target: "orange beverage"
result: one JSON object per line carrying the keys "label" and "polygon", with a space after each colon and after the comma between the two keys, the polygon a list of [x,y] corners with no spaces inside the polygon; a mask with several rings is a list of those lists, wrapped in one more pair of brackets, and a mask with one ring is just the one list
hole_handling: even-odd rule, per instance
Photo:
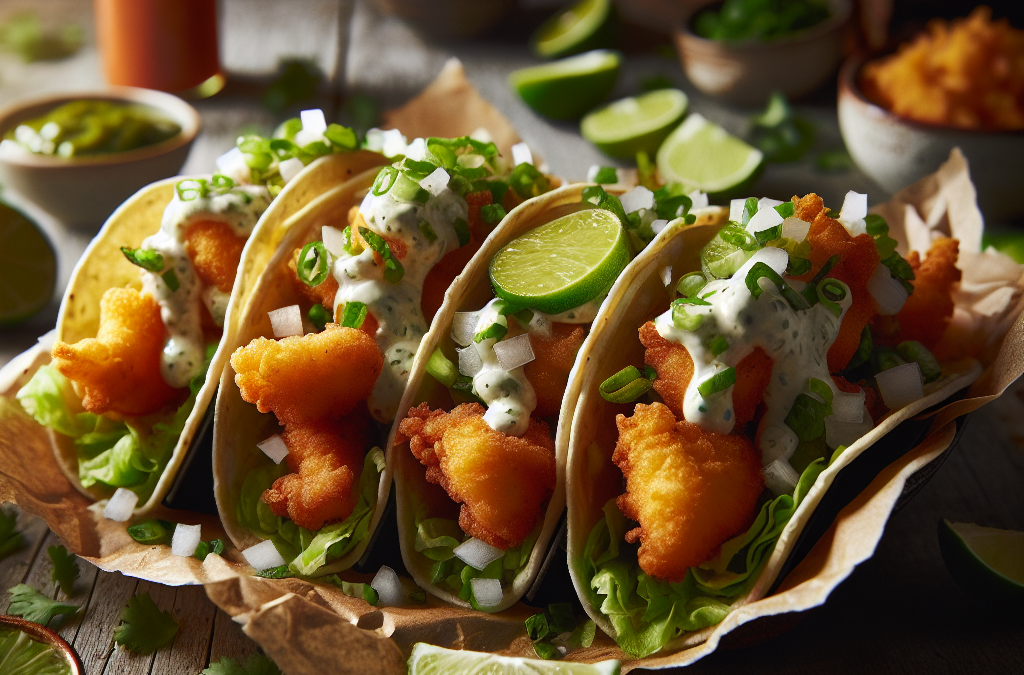
{"label": "orange beverage", "polygon": [[106,78],[109,84],[141,87],[173,92],[181,92],[192,89],[219,74],[216,5],[216,0],[94,0],[95,18]]}

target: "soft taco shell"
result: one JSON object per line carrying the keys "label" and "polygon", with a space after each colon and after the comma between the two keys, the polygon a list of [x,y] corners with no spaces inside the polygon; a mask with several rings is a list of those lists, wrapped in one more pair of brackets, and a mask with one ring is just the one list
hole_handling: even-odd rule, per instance
{"label": "soft taco shell", "polygon": [[[578,565],[592,529],[602,517],[601,506],[623,492],[621,470],[610,460],[618,434],[615,422],[616,414],[633,414],[633,404],[612,404],[600,396],[599,383],[628,365],[643,363],[644,349],[638,338],[639,327],[665,310],[678,280],[688,272],[700,269],[699,253],[725,222],[684,226],[676,220],[626,268],[621,278],[629,280],[618,288],[615,297],[609,296],[610,311],[596,321],[591,333],[592,349],[576,367],[581,373],[580,394],[568,447],[567,482],[568,518],[567,548],[570,572],[577,594],[591,618],[610,636],[616,635],[612,625],[593,603]],[[819,501],[837,473],[904,420],[915,416],[977,380],[983,369],[973,358],[942,364],[943,378],[924,387],[925,397],[885,418],[875,428],[848,448],[819,477],[788,522],[766,564],[749,593],[733,603],[734,608],[763,597],[774,581]],[[704,642],[717,626],[682,635],[663,649],[665,655]],[[672,266],[671,284],[666,285],[660,275],[667,266]],[[671,667],[671,657],[658,667]]]}
{"label": "soft taco shell", "polygon": [[[227,310],[221,343],[211,363],[206,382],[197,395],[195,406],[150,498],[136,508],[135,515],[144,514],[160,502],[168,491],[211,402],[223,367],[231,353],[225,349],[236,327],[238,311],[244,304],[259,273],[272,253],[274,244],[282,238],[286,221],[315,197],[363,170],[387,162],[380,154],[364,151],[328,155],[313,163],[292,180],[271,203],[258,222],[244,248]],[[55,339],[70,343],[96,336],[99,326],[101,297],[108,289],[129,286],[141,290],[139,271],[121,252],[120,246],[139,247],[144,239],[159,230],[164,211],[173,198],[175,185],[186,177],[179,176],[154,183],[140,190],[114,211],[87,248],[72,274],[57,319]],[[79,492],[92,499],[104,498],[110,494],[82,487],[78,475],[77,453],[70,439],[50,430],[51,439],[61,469]]]}

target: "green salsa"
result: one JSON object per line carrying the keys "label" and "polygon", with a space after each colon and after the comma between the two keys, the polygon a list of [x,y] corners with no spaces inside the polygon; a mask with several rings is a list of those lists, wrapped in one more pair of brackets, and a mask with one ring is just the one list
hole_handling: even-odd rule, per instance
{"label": "green salsa", "polygon": [[36,641],[27,634],[18,630],[0,628],[0,664],[4,665],[4,675],[70,675],[71,668],[65,659],[46,643]]}
{"label": "green salsa", "polygon": [[699,13],[693,23],[694,32],[704,38],[722,41],[737,41],[746,40],[769,41],[804,30],[820,23],[831,15],[828,6],[820,0],[726,0],[720,5],[711,7]]}
{"label": "green salsa", "polygon": [[69,158],[123,152],[156,144],[176,136],[181,130],[180,126],[155,108],[141,104],[95,99],[68,102],[37,118],[24,122],[5,134],[4,138],[15,142],[31,152]]}

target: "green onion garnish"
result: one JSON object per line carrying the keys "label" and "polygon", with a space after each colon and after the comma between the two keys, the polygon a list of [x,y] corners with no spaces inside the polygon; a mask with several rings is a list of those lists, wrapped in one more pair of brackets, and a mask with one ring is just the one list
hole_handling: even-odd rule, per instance
{"label": "green onion garnish", "polygon": [[362,252],[362,246],[352,240],[352,231],[351,226],[346,226],[343,231],[345,242],[343,246],[344,250],[350,255],[355,256]]}
{"label": "green onion garnish", "polygon": [[653,385],[653,379],[641,373],[636,367],[631,365],[621,370],[604,381],[599,387],[600,394],[606,400],[612,403],[621,404],[628,403],[637,399],[651,389]]}
{"label": "green onion garnish", "polygon": [[391,193],[394,198],[401,201],[424,204],[430,199],[430,193],[419,185],[417,181],[414,180],[404,173],[400,173],[396,179],[392,188]]}
{"label": "green onion garnish", "polygon": [[220,174],[216,174],[211,177],[210,186],[218,190],[226,190],[235,187],[235,182],[230,177]]}
{"label": "green onion garnish", "polygon": [[501,204],[489,204],[481,207],[480,213],[483,220],[486,224],[492,225],[500,222],[507,214],[504,208]]}
{"label": "green onion garnish", "polygon": [[677,285],[677,291],[683,296],[688,298],[696,296],[704,287],[707,283],[707,281],[701,272],[691,272],[680,279]]}
{"label": "green onion garnish", "polygon": [[866,362],[870,358],[873,347],[873,340],[869,325],[864,327],[858,348],[845,369],[850,369],[855,368]]}
{"label": "green onion garnish", "polygon": [[165,271],[161,276],[164,282],[173,293],[180,288],[180,282],[173,269]]}
{"label": "green onion garnish", "polygon": [[671,304],[673,325],[682,330],[691,331],[696,331],[701,325],[704,319],[704,314],[691,314],[685,310],[686,305],[711,305],[700,298],[679,298]]}
{"label": "green onion garnish", "polygon": [[782,224],[778,224],[778,225],[758,231],[754,235],[758,242],[762,247],[768,244],[768,242],[778,239],[782,237]]}
{"label": "green onion garnish", "polygon": [[874,352],[873,356],[877,366],[876,372],[880,372],[907,363],[894,349],[887,347],[880,347]]}
{"label": "green onion garnish", "polygon": [[741,225],[746,226],[751,218],[758,212],[758,199],[751,197],[745,200],[741,216]]}
{"label": "green onion garnish", "polygon": [[793,216],[795,212],[795,206],[792,201],[788,201],[778,205],[774,207],[777,212],[785,219]]}
{"label": "green onion garnish", "polygon": [[758,262],[752,266],[745,279],[745,284],[755,299],[761,295],[762,291],[757,281],[761,278],[767,278],[776,285],[782,295],[794,310],[802,310],[807,309],[809,305],[802,296],[786,284],[785,280],[774,270],[763,262]]}
{"label": "green onion garnish", "polygon": [[323,331],[326,325],[332,318],[331,313],[322,305],[318,303],[313,305],[308,312],[307,315],[309,319],[318,330]]}
{"label": "green onion garnish", "polygon": [[363,226],[359,226],[359,232],[363,239],[370,247],[375,252],[382,257],[384,265],[384,279],[395,284],[399,283],[404,275],[404,268],[398,259],[394,257],[385,239],[376,233]]}
{"label": "green onion garnish", "polygon": [[823,265],[815,275],[801,294],[806,301],[808,306],[812,306],[819,301],[817,294],[817,286],[835,266],[841,260],[838,254],[830,257]]}
{"label": "green onion garnish", "polygon": [[145,545],[150,545],[169,544],[174,530],[174,523],[164,520],[153,519],[127,526],[127,533],[136,541]]}
{"label": "green onion garnish", "polygon": [[330,272],[330,259],[328,251],[322,241],[313,241],[305,245],[300,252],[297,260],[296,271],[298,278],[307,285],[313,287],[318,286],[326,280]]}
{"label": "green onion garnish", "polygon": [[734,385],[736,380],[736,370],[732,366],[718,372],[710,378],[706,380],[698,386],[698,391],[702,398],[706,399],[715,394],[723,391]]}
{"label": "green onion garnish", "polygon": [[756,237],[743,228],[734,224],[730,224],[720,230],[718,236],[723,241],[737,248],[747,251],[756,251],[761,247]]}
{"label": "green onion garnish", "polygon": [[188,179],[176,183],[175,190],[180,201],[191,201],[196,199],[205,197],[207,193],[207,183],[205,179]]}
{"label": "green onion garnish", "polygon": [[437,235],[429,223],[425,220],[419,220],[418,228],[421,233],[426,238],[428,242],[433,242],[437,239]]}
{"label": "green onion garnish", "polygon": [[157,251],[150,249],[135,249],[123,246],[120,249],[129,262],[150,272],[158,272],[164,268],[164,261],[162,255]]}
{"label": "green onion garnish", "polygon": [[616,197],[607,193],[600,185],[585,187],[582,193],[582,201],[592,204],[598,208],[610,211],[618,217],[623,226],[629,228],[631,224],[627,217],[619,199]]}
{"label": "green onion garnish", "polygon": [[693,203],[688,196],[682,193],[682,188],[678,183],[673,183],[654,190],[655,211],[658,218],[671,220],[680,217],[686,217]]}
{"label": "green onion garnish", "polygon": [[832,390],[827,383],[817,378],[808,378],[808,387],[812,393],[814,393],[821,397],[821,398],[826,405],[831,405],[834,395]]}
{"label": "green onion garnish", "polygon": [[595,183],[602,184],[614,184],[618,182],[617,172],[614,167],[600,167],[596,173],[594,180]]}
{"label": "green onion garnish", "polygon": [[457,218],[455,221],[453,226],[458,237],[460,247],[468,244],[471,240],[471,232],[467,221],[461,218]]}
{"label": "green onion garnish", "polygon": [[832,278],[825,278],[816,287],[816,294],[819,300],[834,316],[838,317],[841,313],[842,309],[839,303],[849,295],[849,287],[839,280]]}
{"label": "green onion garnish", "polygon": [[223,553],[225,547],[223,541],[219,539],[214,539],[213,541],[207,542],[202,541],[198,544],[193,556],[201,561],[205,561],[206,557],[211,553],[219,555]]}
{"label": "green onion garnish", "polygon": [[345,327],[353,328],[357,329],[361,327],[367,317],[368,311],[367,307],[363,302],[353,301],[345,304],[343,312],[341,325]]}
{"label": "green onion garnish", "polygon": [[894,277],[902,284],[909,294],[913,294],[914,286],[908,282],[915,279],[915,274],[907,261],[897,252],[893,252],[890,256],[881,260],[881,263],[886,266]]}
{"label": "green onion garnish", "polygon": [[938,380],[942,375],[941,368],[938,362],[929,350],[922,343],[915,341],[904,341],[897,346],[897,353],[904,359],[909,362],[913,361],[918,363],[920,367],[924,383],[927,384]]}
{"label": "green onion garnish", "polygon": [[494,323],[482,331],[478,332],[474,337],[474,342],[479,343],[487,339],[501,340],[508,332],[508,327],[498,323]]}
{"label": "green onion garnish", "polygon": [[786,275],[796,277],[801,276],[809,272],[812,268],[812,264],[810,260],[806,258],[793,256],[791,255],[787,264]]}
{"label": "green onion garnish", "polygon": [[323,135],[330,143],[343,149],[354,150],[358,147],[358,140],[353,129],[335,123],[331,123],[327,128]]}
{"label": "green onion garnish", "polygon": [[426,366],[426,371],[439,382],[447,387],[452,387],[459,375],[458,367],[444,355],[439,347],[432,354]]}
{"label": "green onion garnish", "polygon": [[525,163],[521,163],[514,168],[509,180],[511,186],[521,198],[526,199],[538,196],[550,190],[550,181],[531,164]]}
{"label": "green onion garnish", "polygon": [[729,345],[728,340],[723,336],[719,335],[713,337],[707,341],[707,347],[713,356],[717,357],[722,353],[729,349]]}
{"label": "green onion garnish", "polygon": [[376,178],[372,188],[372,194],[375,196],[380,196],[388,192],[394,184],[398,176],[398,169],[393,166],[388,166],[381,169]]}
{"label": "green onion garnish", "polygon": [[832,413],[831,406],[807,394],[801,393],[796,398],[784,422],[794,431],[800,441],[811,441],[820,437],[825,433],[825,418]]}
{"label": "green onion garnish", "polygon": [[402,171],[418,182],[420,180],[430,174],[438,168],[436,165],[428,161],[417,161],[406,157],[402,162]]}

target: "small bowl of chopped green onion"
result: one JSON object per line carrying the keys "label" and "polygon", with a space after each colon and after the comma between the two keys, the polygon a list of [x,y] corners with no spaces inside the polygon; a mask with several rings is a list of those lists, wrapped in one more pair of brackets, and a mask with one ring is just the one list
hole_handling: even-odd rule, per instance
{"label": "small bowl of chopped green onion", "polygon": [[721,0],[692,4],[673,34],[682,65],[689,80],[700,90],[728,103],[752,106],[763,106],[773,91],[780,91],[791,100],[813,91],[835,73],[844,55],[844,36],[852,11],[851,0]]}
{"label": "small bowl of chopped green onion", "polygon": [[200,117],[193,107],[173,95],[151,90],[118,87],[103,90],[66,93],[16,101],[0,109],[0,182],[71,227],[97,229],[117,206],[143,186],[178,173],[200,128]]}
{"label": "small bowl of chopped green onion", "polygon": [[42,625],[15,616],[1,615],[0,620],[0,664],[4,664],[4,675],[85,675],[85,669],[75,650],[54,631]]}

